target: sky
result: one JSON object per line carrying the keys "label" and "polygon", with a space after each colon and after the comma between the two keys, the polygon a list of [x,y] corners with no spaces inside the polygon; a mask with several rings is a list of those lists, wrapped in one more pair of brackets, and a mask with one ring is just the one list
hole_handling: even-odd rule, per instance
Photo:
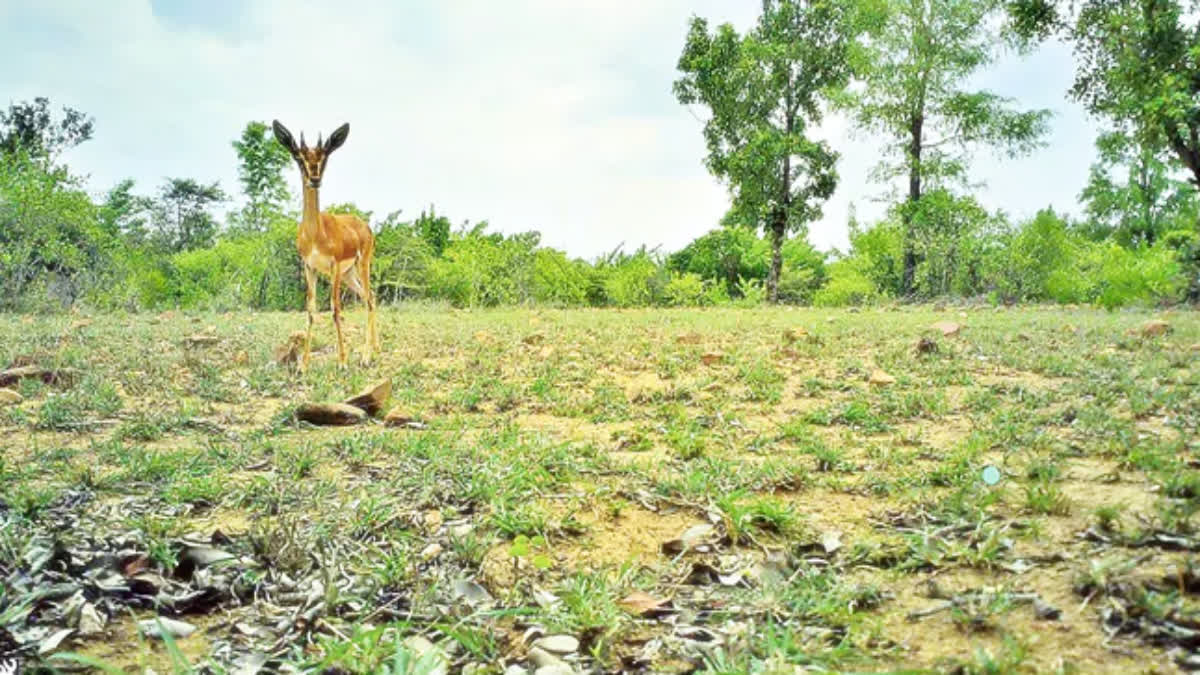
{"label": "sky", "polygon": [[[322,203],[353,202],[379,219],[398,209],[405,220],[432,206],[455,223],[488,221],[491,230],[509,233],[539,230],[543,243],[588,260],[623,245],[628,252],[643,244],[670,252],[715,227],[730,204],[728,189],[704,168],[703,108],[679,105],[671,91],[690,16],[746,29],[762,6],[757,0],[341,0],[0,0],[0,106],[45,95],[55,111],[69,105],[95,118],[95,137],[63,156],[97,198],[126,176],[135,179],[135,191],[152,195],[169,176],[217,182],[235,198],[222,209],[235,209],[241,200],[233,142],[250,120],[278,120],[310,141],[348,121],[349,139],[329,160],[321,190]],[[974,160],[972,179],[983,184],[975,194],[984,205],[1022,219],[1045,207],[1077,215],[1099,125],[1065,96],[1075,72],[1069,47],[1053,43],[1028,56],[1006,56],[973,80],[976,85],[1018,100],[1020,106],[1053,110],[1048,147],[1015,161],[982,150]],[[839,187],[807,235],[815,247],[846,249],[849,208],[862,223],[881,217],[887,205],[877,200],[889,187],[869,180],[884,138],[854,129],[842,118],[829,117],[819,133],[841,154]],[[299,195],[299,172],[290,164],[286,179]]]}

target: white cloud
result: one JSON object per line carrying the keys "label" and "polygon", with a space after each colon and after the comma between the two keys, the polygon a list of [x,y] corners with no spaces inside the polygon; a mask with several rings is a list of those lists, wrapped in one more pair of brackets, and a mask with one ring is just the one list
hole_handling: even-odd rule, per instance
{"label": "white cloud", "polygon": [[[125,176],[135,177],[142,192],[155,189],[167,175],[219,181],[231,194],[238,191],[233,141],[248,120],[278,118],[310,139],[350,121],[349,141],[330,161],[322,196],[325,201],[353,201],[381,216],[397,208],[412,216],[432,203],[456,221],[486,219],[500,231],[540,230],[546,243],[589,258],[624,242],[630,249],[644,243],[672,250],[716,225],[727,204],[726,190],[705,172],[700,121],[672,98],[671,85],[688,18],[693,13],[744,26],[754,17],[756,3],[672,0],[644,3],[454,0],[424,6],[376,1],[254,0],[228,34],[185,28],[154,15],[149,0],[109,0],[102,2],[0,0],[0,70],[13,101],[43,95],[96,116],[96,137],[67,157],[76,169],[91,174],[91,189],[100,193]],[[980,157],[978,174],[990,184],[983,201],[1023,216],[1051,202],[1069,210],[1086,176],[1093,132],[1062,98],[1072,70],[1068,52],[1049,50],[1024,63],[1011,62],[997,71],[996,86],[1015,82],[1005,92],[1064,112],[1056,120],[1052,148],[1019,163]],[[840,187],[809,236],[819,247],[844,246],[847,206],[856,202],[860,219],[877,215],[881,207],[866,202],[881,186],[866,184],[867,172],[877,158],[878,139],[845,140],[844,125],[833,119],[826,126],[843,155]]]}

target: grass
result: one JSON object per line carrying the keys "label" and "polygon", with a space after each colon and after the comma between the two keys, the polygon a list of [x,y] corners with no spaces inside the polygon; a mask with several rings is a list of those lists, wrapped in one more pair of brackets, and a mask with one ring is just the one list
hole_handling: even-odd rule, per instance
{"label": "grass", "polygon": [[[21,569],[35,539],[54,536],[78,543],[88,522],[114,504],[130,505],[126,516],[96,524],[145,555],[154,571],[169,576],[179,567],[179,537],[218,529],[232,551],[259,562],[267,572],[327,579],[320,634],[310,645],[295,644],[283,659],[295,667],[421,671],[434,662],[415,635],[481,674],[527,661],[522,632],[533,626],[578,637],[582,659],[608,671],[640,667],[656,672],[754,672],[802,665],[857,672],[1114,672],[1173,667],[1167,649],[1133,633],[1110,639],[1101,620],[1102,603],[1075,595],[1076,587],[1112,601],[1141,569],[1190,569],[1192,553],[1144,542],[1194,536],[1200,504],[1200,358],[1197,314],[1028,307],[1021,309],[907,307],[856,312],[783,309],[473,311],[389,308],[379,314],[385,352],[374,364],[339,370],[328,316],[318,323],[312,368],[302,376],[272,362],[272,349],[305,323],[301,312],[100,316],[72,329],[77,317],[11,316],[0,319],[0,368],[23,357],[85,372],[74,387],[21,383],[24,402],[0,410],[0,574]],[[213,657],[205,632],[177,640],[171,653],[125,629],[119,616],[109,638],[68,638],[56,651],[166,672],[182,661],[197,667]],[[425,431],[387,427],[376,421],[350,428],[316,428],[296,423],[290,414],[301,402],[341,400],[386,377],[394,386],[389,404],[428,424]],[[936,583],[978,600],[910,621],[907,616],[940,600],[923,590]],[[1033,617],[1021,593],[1036,593],[1063,609],[1069,633]],[[635,591],[668,601],[675,618],[637,615],[622,602]],[[937,320],[960,321],[964,331],[919,355],[916,344]],[[218,610],[225,619],[253,626],[256,608],[252,596]],[[464,605],[453,589],[466,578],[488,591],[492,605]],[[1157,339],[1136,336],[1140,322],[1162,316],[1175,330]],[[662,545],[709,526],[696,548],[668,555]],[[345,320],[351,350],[361,349],[361,309]],[[1153,594],[1142,594],[1133,610],[1170,617]],[[203,330],[219,337],[218,345],[191,345],[183,338]],[[884,387],[867,381],[876,368],[896,378]],[[980,480],[987,465],[1001,470],[996,486]],[[15,596],[0,596],[0,616],[17,606]],[[1098,563],[1138,555],[1138,566]]]}

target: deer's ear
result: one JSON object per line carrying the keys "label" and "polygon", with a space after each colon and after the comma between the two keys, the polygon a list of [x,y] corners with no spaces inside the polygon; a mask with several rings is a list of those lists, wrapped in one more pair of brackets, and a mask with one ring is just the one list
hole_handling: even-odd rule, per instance
{"label": "deer's ear", "polygon": [[297,154],[297,149],[295,141],[292,135],[278,120],[273,120],[273,128],[276,139],[293,155]]}
{"label": "deer's ear", "polygon": [[333,132],[325,143],[325,151],[327,154],[332,152],[341,146],[345,141],[348,135],[349,127],[349,123],[344,123]]}

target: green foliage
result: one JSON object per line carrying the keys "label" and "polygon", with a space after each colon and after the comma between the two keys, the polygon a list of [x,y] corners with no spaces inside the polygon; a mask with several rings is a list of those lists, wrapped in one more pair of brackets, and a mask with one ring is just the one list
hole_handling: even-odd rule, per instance
{"label": "green foliage", "polygon": [[67,172],[66,167],[54,167],[45,162],[35,161],[21,150],[0,160],[0,309],[41,309],[56,301],[69,306],[89,287],[102,278],[113,242],[99,223],[98,210],[81,186],[81,181]]}
{"label": "green foliage", "polygon": [[235,217],[236,228],[250,231],[265,231],[272,220],[281,215],[291,196],[283,172],[292,159],[286,148],[276,141],[267,123],[252,120],[245,127],[240,138],[232,143],[239,161],[239,178],[246,201],[244,207]]}
{"label": "green foliage", "polygon": [[[1090,236],[1097,240],[1111,237],[1124,246],[1152,245],[1165,231],[1173,229],[1179,224],[1195,224],[1200,216],[1200,205],[1195,188],[1178,179],[1163,148],[1156,148],[1120,133],[1105,133],[1096,140],[1101,160],[1092,166],[1088,184],[1079,197],[1085,201],[1089,221],[1087,225]],[[1124,180],[1112,174],[1123,169],[1126,175]]]}
{"label": "green foliage", "polygon": [[842,97],[842,104],[852,111],[858,125],[887,137],[884,157],[874,172],[878,180],[889,182],[902,175],[908,178],[907,200],[915,204],[901,213],[903,224],[903,264],[900,289],[906,295],[913,291],[917,265],[921,258],[918,248],[922,225],[946,222],[946,218],[920,219],[922,209],[916,206],[929,188],[944,189],[968,186],[967,168],[971,150],[978,146],[990,146],[1016,156],[1038,148],[1047,129],[1049,110],[1013,111],[1013,101],[988,91],[972,91],[964,88],[970,76],[993,61],[1001,41],[992,20],[1004,7],[998,0],[932,0],[928,2],[885,0],[883,27],[874,34],[861,92]]}
{"label": "green foliage", "polygon": [[728,182],[733,202],[728,219],[735,223],[770,230],[773,253],[767,284],[771,302],[777,301],[782,264],[780,252],[786,233],[804,230],[806,224],[821,217],[821,204],[833,194],[837,181],[835,166],[838,156],[825,142],[808,138],[808,127],[821,121],[823,96],[846,85],[853,71],[857,18],[852,3],[817,2],[811,3],[783,0],[766,4],[757,24],[743,37],[728,22],[710,33],[706,19],[693,16],[678,67],[683,76],[673,85],[676,96],[682,104],[701,103],[712,113],[704,128],[709,171]]}
{"label": "green foliage", "polygon": [[32,103],[24,102],[10,104],[8,111],[0,111],[0,155],[13,158],[21,151],[28,157],[43,161],[51,161],[64,150],[78,145],[92,138],[94,127],[94,120],[77,110],[63,106],[64,117],[56,123],[52,119],[48,98],[38,96]]}
{"label": "green foliage", "polygon": [[860,268],[861,261],[854,259],[836,261],[829,266],[829,281],[814,293],[813,304],[819,307],[850,306],[870,304],[884,297],[877,287]]}

